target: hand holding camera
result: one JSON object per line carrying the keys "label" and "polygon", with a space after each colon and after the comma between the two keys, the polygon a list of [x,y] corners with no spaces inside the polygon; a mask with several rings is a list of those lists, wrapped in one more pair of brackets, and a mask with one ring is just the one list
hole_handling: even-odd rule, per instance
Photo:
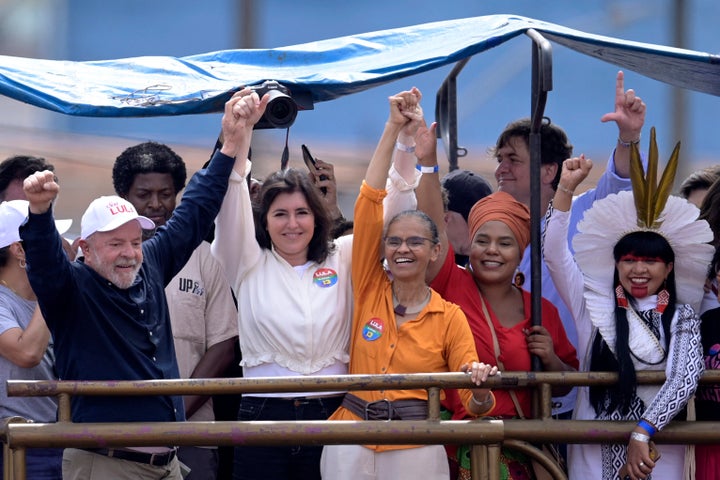
{"label": "hand holding camera", "polygon": [[261,98],[268,93],[270,97],[267,107],[263,116],[257,124],[255,128],[289,128],[294,122],[296,118],[298,110],[297,105],[290,95],[289,89],[276,81],[272,80],[267,80],[261,84],[249,87]]}

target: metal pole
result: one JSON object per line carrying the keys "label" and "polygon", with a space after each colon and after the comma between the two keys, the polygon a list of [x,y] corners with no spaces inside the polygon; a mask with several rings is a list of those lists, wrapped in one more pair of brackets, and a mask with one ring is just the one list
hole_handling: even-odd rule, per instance
{"label": "metal pole", "polygon": [[437,138],[441,139],[445,150],[449,165],[449,172],[459,168],[458,159],[467,155],[467,149],[458,146],[457,94],[457,77],[470,59],[467,58],[457,62],[440,87],[436,95],[435,118],[437,125],[436,133]]}
{"label": "metal pole", "polygon": [[[547,97],[547,92],[552,90],[552,48],[550,43],[535,30],[529,29],[526,33],[533,41],[532,47],[531,108],[531,131],[529,137],[531,183],[530,181],[531,243],[531,293],[532,297],[531,312],[533,325],[541,325],[542,274],[541,259],[541,198],[540,172],[541,168],[541,129]],[[532,362],[533,371],[539,371],[541,367],[540,359],[533,355]]]}
{"label": "metal pole", "polygon": [[[690,118],[688,112],[687,93],[685,89],[678,87],[671,87],[671,105],[670,116],[672,127],[672,132],[674,140],[671,144],[675,144],[675,141],[682,141],[683,149],[683,155],[687,158],[692,158],[692,144],[687,136],[688,132],[693,130],[689,125]],[[687,4],[686,0],[673,0],[671,18],[672,18],[673,46],[680,48],[687,48]],[[692,161],[682,161],[680,168],[682,170],[678,178],[683,179],[692,172]]]}
{"label": "metal pole", "polygon": [[239,39],[239,48],[244,49],[248,49],[255,48],[255,29],[256,21],[254,0],[241,0],[240,5],[239,20],[238,24],[240,28],[238,37]]}

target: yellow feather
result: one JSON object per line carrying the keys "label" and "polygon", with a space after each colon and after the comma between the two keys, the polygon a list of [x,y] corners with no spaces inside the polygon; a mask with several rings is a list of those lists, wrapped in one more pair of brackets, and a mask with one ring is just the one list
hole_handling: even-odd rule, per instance
{"label": "yellow feather", "polygon": [[653,226],[659,226],[661,222],[656,222],[659,215],[664,209],[673,187],[679,161],[679,154],[681,142],[677,142],[661,178],[654,200],[656,214],[653,219]]}
{"label": "yellow feather", "polygon": [[654,127],[652,127],[649,149],[648,160],[648,167],[646,183],[646,191],[644,192],[643,203],[646,205],[645,216],[640,219],[644,222],[646,227],[651,227],[660,212],[655,210],[656,205],[654,201],[657,188],[658,150],[656,139],[656,132]]}
{"label": "yellow feather", "polygon": [[646,175],[644,171],[639,151],[636,144],[631,145],[630,156],[630,176],[637,215],[638,226],[645,228],[657,228],[661,224],[657,220],[665,207],[672,190],[679,161],[680,141],[676,145],[663,173],[658,186],[657,180],[658,160],[659,156],[655,128],[652,126],[648,157],[648,170]]}
{"label": "yellow feather", "polygon": [[634,201],[636,208],[639,226],[643,226],[640,222],[645,216],[645,205],[643,202],[645,195],[646,188],[645,181],[645,177],[638,147],[636,144],[632,144],[630,151],[630,175],[632,187],[634,194]]}

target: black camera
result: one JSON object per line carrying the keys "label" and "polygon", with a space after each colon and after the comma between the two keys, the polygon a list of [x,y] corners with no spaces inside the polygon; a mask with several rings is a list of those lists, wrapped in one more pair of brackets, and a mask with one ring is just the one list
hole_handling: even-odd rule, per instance
{"label": "black camera", "polygon": [[296,118],[298,109],[297,105],[291,96],[288,88],[273,80],[267,80],[261,84],[249,87],[257,93],[261,99],[266,93],[271,96],[265,112],[255,128],[289,128],[294,122]]}

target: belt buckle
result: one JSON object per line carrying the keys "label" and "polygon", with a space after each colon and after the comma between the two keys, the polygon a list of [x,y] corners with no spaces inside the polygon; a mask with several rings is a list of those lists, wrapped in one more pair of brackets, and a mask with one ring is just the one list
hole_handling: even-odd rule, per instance
{"label": "belt buckle", "polygon": [[155,453],[151,453],[149,463],[150,466],[156,466],[155,461],[156,458],[160,459],[160,455],[164,455],[166,454]]}
{"label": "belt buckle", "polygon": [[[170,451],[159,453],[151,453],[149,465],[154,466],[167,466],[174,457],[175,450],[168,450]],[[154,462],[157,460],[157,464]]]}
{"label": "belt buckle", "polygon": [[[392,402],[387,399],[382,399],[377,401],[367,403],[365,407],[365,420],[370,420],[369,415],[371,413],[370,410],[375,406],[379,404],[383,404],[383,403],[387,405],[387,418],[383,419],[387,421],[391,420],[393,416],[393,411]],[[376,409],[376,416],[380,416]]]}

